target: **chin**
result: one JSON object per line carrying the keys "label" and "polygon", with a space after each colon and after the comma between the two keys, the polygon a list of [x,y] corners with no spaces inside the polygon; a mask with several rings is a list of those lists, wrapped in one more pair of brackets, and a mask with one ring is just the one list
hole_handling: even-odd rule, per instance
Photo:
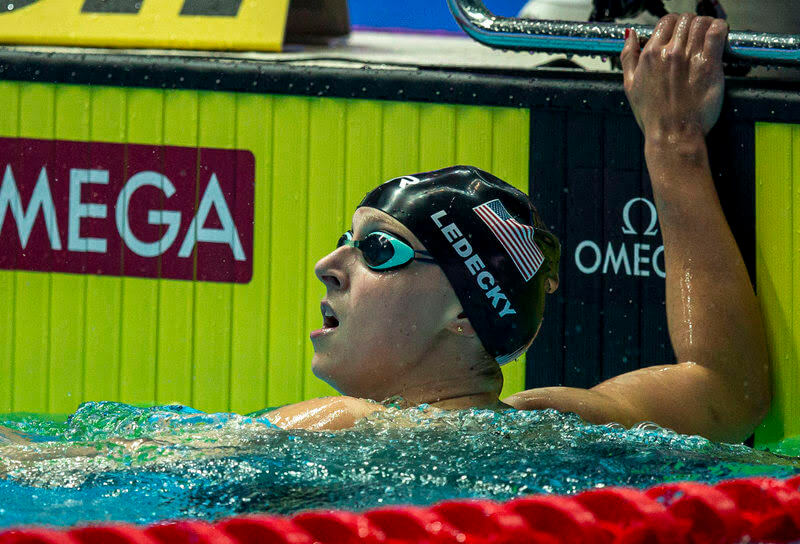
{"label": "chin", "polygon": [[314,376],[328,384],[341,394],[348,394],[343,392],[335,379],[335,376],[330,371],[331,367],[333,366],[331,360],[326,360],[322,357],[316,354],[315,353],[311,363],[311,369]]}
{"label": "chin", "polygon": [[311,364],[311,369],[314,376],[322,380],[327,382],[328,374],[325,370],[325,363],[319,355],[315,353],[312,359]]}

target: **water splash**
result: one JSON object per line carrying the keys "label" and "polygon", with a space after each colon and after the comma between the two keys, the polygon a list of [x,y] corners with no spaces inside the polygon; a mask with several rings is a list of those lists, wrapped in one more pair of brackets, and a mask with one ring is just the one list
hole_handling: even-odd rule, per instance
{"label": "water splash", "polygon": [[39,436],[40,441],[28,446],[0,446],[0,526],[34,523],[69,525],[82,521],[115,520],[143,523],[188,516],[212,519],[240,513],[265,511],[284,514],[315,508],[365,509],[381,505],[403,503],[427,504],[450,498],[484,497],[502,500],[538,492],[572,493],[589,488],[616,485],[643,487],[666,481],[689,480],[713,482],[725,478],[759,475],[787,477],[800,472],[796,460],[736,445],[716,444],[700,437],[681,435],[648,423],[629,430],[615,425],[597,426],[584,423],[577,416],[549,410],[496,412],[485,410],[437,411],[424,406],[402,410],[391,408],[360,421],[352,430],[336,432],[281,431],[268,424],[261,412],[245,416],[230,414],[206,414],[181,406],[139,408],[117,403],[86,403],[64,423],[30,417],[10,419],[0,423]]}

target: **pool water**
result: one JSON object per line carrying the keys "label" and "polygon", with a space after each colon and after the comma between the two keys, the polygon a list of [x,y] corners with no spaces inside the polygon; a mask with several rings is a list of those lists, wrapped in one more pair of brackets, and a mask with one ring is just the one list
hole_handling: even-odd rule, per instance
{"label": "pool water", "polygon": [[79,522],[112,520],[145,523],[167,518],[194,517],[209,519],[250,512],[287,514],[307,509],[330,508],[358,510],[399,503],[430,504],[444,499],[478,497],[502,500],[533,493],[572,493],[589,488],[617,485],[645,487],[664,481],[687,480],[714,482],[721,479],[759,475],[787,477],[800,473],[800,460],[736,445],[716,444],[700,437],[681,435],[646,423],[628,431],[618,426],[587,425],[576,416],[551,410],[494,412],[489,410],[435,411],[421,407],[402,410],[392,408],[360,421],[353,430],[334,432],[282,431],[264,419],[266,410],[246,416],[231,414],[204,414],[179,405],[143,408],[117,403],[85,403],[66,420],[26,415],[0,416],[0,424],[16,429],[35,441],[32,445],[0,445],[0,527],[23,524],[71,525]]}

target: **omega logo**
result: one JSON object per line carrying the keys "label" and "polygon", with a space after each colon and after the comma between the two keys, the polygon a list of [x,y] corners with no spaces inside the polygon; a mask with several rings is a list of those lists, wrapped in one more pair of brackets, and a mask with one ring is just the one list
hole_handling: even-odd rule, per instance
{"label": "omega logo", "polygon": [[[104,142],[0,138],[0,269],[6,269],[238,283],[248,283],[252,277],[255,158],[249,150],[203,148]],[[18,150],[26,150],[23,161]]]}
{"label": "omega logo", "polygon": [[[639,243],[627,244],[623,241],[615,250],[614,243],[608,242],[604,252],[596,241],[584,240],[577,245],[574,255],[575,264],[581,272],[587,275],[597,273],[645,277],[649,277],[651,270],[660,278],[666,278],[663,262],[663,244],[656,247],[651,254],[651,244]],[[638,235],[637,230],[632,226],[630,215],[632,207],[636,204],[644,207],[650,213],[650,219],[647,227],[641,234],[645,236],[655,236],[658,231],[656,227],[658,218],[655,205],[648,199],[641,197],[636,197],[629,200],[622,209],[622,232],[627,235]]]}

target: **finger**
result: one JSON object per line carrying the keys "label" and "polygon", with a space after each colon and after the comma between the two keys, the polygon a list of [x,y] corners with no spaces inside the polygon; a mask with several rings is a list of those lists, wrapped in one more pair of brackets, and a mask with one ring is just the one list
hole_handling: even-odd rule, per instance
{"label": "finger", "polygon": [[687,46],[687,52],[689,56],[693,56],[697,53],[702,52],[704,46],[706,34],[713,21],[712,17],[697,17],[692,22],[689,34]]}
{"label": "finger", "polygon": [[672,37],[669,43],[669,48],[675,51],[685,51],[689,33],[692,22],[695,17],[693,14],[687,13],[683,13],[680,17],[674,27]]}
{"label": "finger", "polygon": [[715,62],[721,62],[728,32],[728,25],[723,19],[715,19],[706,33],[703,53],[705,57]]}
{"label": "finger", "polygon": [[622,65],[625,84],[632,83],[636,67],[638,63],[641,51],[636,30],[632,29],[626,29],[626,38],[624,47],[621,53],[621,63]]}
{"label": "finger", "polygon": [[648,42],[648,45],[653,43],[653,46],[662,46],[668,43],[671,38],[674,27],[679,17],[677,14],[668,14],[660,19],[655,28],[651,38]]}

